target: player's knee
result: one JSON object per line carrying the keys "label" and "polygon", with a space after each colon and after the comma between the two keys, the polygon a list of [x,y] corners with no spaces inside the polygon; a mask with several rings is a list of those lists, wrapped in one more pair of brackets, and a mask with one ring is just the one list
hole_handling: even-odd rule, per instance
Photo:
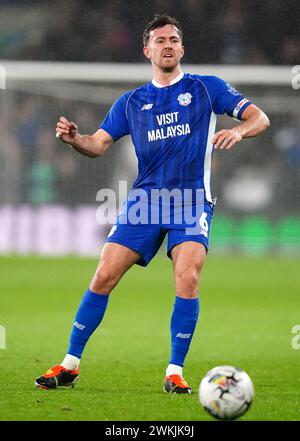
{"label": "player's knee", "polygon": [[92,289],[96,292],[100,292],[107,293],[111,292],[114,287],[115,287],[117,283],[117,279],[113,274],[111,270],[105,265],[100,265],[97,269],[93,278],[92,283]]}
{"label": "player's knee", "polygon": [[180,271],[178,271],[175,278],[177,287],[181,290],[193,291],[198,288],[199,278],[199,271],[195,268],[191,268]]}

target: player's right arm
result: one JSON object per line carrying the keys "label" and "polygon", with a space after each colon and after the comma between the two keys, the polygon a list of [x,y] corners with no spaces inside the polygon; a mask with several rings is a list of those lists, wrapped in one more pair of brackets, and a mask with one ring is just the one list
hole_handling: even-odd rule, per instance
{"label": "player's right arm", "polygon": [[64,142],[70,145],[73,149],[82,154],[91,158],[94,158],[103,155],[105,151],[109,148],[114,141],[110,134],[101,128],[92,135],[83,135],[79,134],[78,130],[78,126],[73,122],[68,121],[65,117],[61,116],[57,123],[56,130],[57,136]]}

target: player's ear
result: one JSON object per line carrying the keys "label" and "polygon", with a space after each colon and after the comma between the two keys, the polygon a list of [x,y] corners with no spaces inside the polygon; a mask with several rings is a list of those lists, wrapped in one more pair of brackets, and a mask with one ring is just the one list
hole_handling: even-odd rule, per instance
{"label": "player's ear", "polygon": [[181,51],[181,59],[184,55],[185,51],[184,46],[182,46]]}
{"label": "player's ear", "polygon": [[146,45],[143,49],[143,52],[146,58],[149,59],[151,58],[150,50]]}

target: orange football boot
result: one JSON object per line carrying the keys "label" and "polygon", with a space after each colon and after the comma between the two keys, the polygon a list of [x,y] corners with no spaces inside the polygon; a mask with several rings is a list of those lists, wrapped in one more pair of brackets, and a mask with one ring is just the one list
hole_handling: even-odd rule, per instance
{"label": "orange football boot", "polygon": [[79,373],[79,369],[73,370],[66,369],[60,365],[56,365],[50,369],[44,374],[35,380],[35,386],[39,388],[46,389],[55,389],[62,386],[65,387],[73,387],[78,379]]}
{"label": "orange football boot", "polygon": [[168,376],[165,377],[164,386],[164,391],[168,393],[183,394],[191,394],[193,393],[191,387],[189,387],[188,383],[184,380],[182,376],[175,374]]}

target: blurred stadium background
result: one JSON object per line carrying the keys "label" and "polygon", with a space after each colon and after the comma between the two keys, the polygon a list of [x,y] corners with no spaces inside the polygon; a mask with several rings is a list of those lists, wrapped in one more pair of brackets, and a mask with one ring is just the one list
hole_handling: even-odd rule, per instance
{"label": "blurred stadium background", "polygon": [[[98,204],[96,200],[97,190],[106,187],[117,190],[119,180],[133,181],[136,173],[136,160],[129,139],[123,139],[102,158],[91,160],[75,153],[55,139],[55,125],[59,116],[64,115],[78,123],[81,133],[93,133],[115,98],[121,93],[151,79],[151,69],[143,58],[141,37],[145,25],[154,13],[166,12],[179,18],[184,30],[186,53],[182,69],[196,73],[216,74],[227,80],[268,113],[272,128],[256,139],[245,141],[233,151],[215,153],[213,163],[213,192],[218,198],[212,236],[212,246],[215,252],[300,254],[300,118],[299,91],[292,88],[292,66],[300,62],[300,40],[299,31],[300,9],[297,1],[187,0],[183,2],[163,1],[91,1],[87,3],[80,1],[0,1],[0,63],[6,69],[6,90],[1,90],[0,209],[0,253],[62,255],[72,253],[83,255],[97,255],[109,228],[97,224],[95,215]],[[226,127],[232,121],[221,117],[218,127]]]}

